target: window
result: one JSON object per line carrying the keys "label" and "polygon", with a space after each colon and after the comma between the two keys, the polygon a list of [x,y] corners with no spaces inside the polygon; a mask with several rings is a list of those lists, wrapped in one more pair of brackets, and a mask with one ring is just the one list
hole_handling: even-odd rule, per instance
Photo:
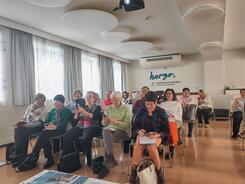
{"label": "window", "polygon": [[6,96],[7,84],[6,75],[5,77],[6,73],[3,71],[7,71],[5,69],[5,64],[4,60],[5,52],[4,38],[4,32],[2,28],[0,26],[0,105],[4,105],[6,100]]}
{"label": "window", "polygon": [[121,63],[117,61],[114,61],[113,63],[113,67],[114,81],[114,85],[115,91],[119,91],[122,92],[122,80],[121,67]]}
{"label": "window", "polygon": [[54,96],[58,94],[64,94],[64,50],[61,44],[41,38],[33,36],[33,42],[35,61],[35,85],[36,93],[41,93],[45,94],[47,99],[53,99]]}
{"label": "window", "polygon": [[86,52],[82,52],[82,77],[83,87],[83,91],[84,95],[87,91],[94,91],[99,94],[100,94],[100,81],[99,68],[99,64],[98,57],[97,55]]}

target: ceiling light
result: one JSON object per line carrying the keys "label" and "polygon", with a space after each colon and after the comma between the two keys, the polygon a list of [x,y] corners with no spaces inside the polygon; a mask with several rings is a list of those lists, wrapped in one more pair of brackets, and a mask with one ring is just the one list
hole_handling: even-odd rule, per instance
{"label": "ceiling light", "polygon": [[122,8],[126,11],[132,11],[142,9],[146,8],[145,7],[144,0],[120,0],[119,7],[113,8],[115,9],[111,12],[117,11],[115,10],[122,9]]}

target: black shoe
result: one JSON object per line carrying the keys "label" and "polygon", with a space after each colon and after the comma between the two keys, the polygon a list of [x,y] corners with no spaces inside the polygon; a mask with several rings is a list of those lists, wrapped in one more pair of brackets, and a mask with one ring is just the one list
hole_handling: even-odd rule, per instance
{"label": "black shoe", "polygon": [[54,163],[54,162],[53,158],[48,158],[45,164],[44,165],[44,169],[50,168]]}
{"label": "black shoe", "polygon": [[100,170],[100,171],[97,176],[98,179],[101,179],[105,177],[109,174],[109,169],[107,169],[104,165],[104,168]]}
{"label": "black shoe", "polygon": [[232,135],[231,138],[234,139],[238,139],[238,135]]}
{"label": "black shoe", "polygon": [[188,137],[192,137],[192,133],[188,133]]}
{"label": "black shoe", "polygon": [[133,168],[132,167],[131,174],[129,179],[129,183],[132,184],[136,184],[137,173],[136,169],[137,167]]}
{"label": "black shoe", "polygon": [[156,168],[157,179],[158,177],[158,182],[156,183],[160,184],[164,184],[165,182],[163,173],[161,169],[161,167],[158,171]]}

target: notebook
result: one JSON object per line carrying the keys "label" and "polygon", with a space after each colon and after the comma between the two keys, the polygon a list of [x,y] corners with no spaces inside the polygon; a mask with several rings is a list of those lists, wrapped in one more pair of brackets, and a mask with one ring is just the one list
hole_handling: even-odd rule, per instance
{"label": "notebook", "polygon": [[156,144],[156,139],[152,139],[147,136],[140,136],[140,144],[146,144],[144,145],[151,144]]}

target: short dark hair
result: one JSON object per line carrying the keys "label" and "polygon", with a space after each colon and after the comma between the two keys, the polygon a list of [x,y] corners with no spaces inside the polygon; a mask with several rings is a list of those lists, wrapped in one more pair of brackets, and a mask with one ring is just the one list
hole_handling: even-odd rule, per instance
{"label": "short dark hair", "polygon": [[245,88],[243,88],[239,90],[241,91],[239,92],[244,91],[245,91]]}
{"label": "short dark hair", "polygon": [[152,102],[154,102],[154,104],[157,100],[157,96],[155,92],[151,91],[150,91],[146,93],[145,98],[144,96],[145,101]]}
{"label": "short dark hair", "polygon": [[54,99],[54,100],[59,101],[62,103],[66,102],[65,101],[65,97],[61,94],[59,94],[55,96]]}
{"label": "short dark hair", "polygon": [[80,93],[81,98],[83,95],[81,91],[82,90],[77,89],[75,91],[74,89],[73,96],[77,93]]}
{"label": "short dark hair", "polygon": [[170,91],[173,93],[173,101],[177,101],[177,99],[176,94],[174,90],[170,88],[169,88],[165,90],[164,95],[164,101],[167,101],[166,94],[169,90]]}
{"label": "short dark hair", "polygon": [[190,89],[186,87],[184,88],[183,88],[182,92],[183,90],[183,92],[187,90],[190,92]]}

